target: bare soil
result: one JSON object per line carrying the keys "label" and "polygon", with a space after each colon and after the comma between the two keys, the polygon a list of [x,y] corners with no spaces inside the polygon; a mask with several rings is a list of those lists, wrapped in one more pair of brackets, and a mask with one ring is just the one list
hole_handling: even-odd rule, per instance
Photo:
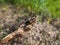
{"label": "bare soil", "polygon": [[[40,22],[39,19],[38,20],[39,16],[36,17],[34,24],[32,26],[30,30],[25,32],[25,31],[23,36],[19,34],[15,35],[14,38],[9,41],[8,44],[4,44],[4,45],[60,45],[60,20],[56,20],[56,21],[51,21],[51,23],[48,23],[48,21]],[[24,13],[24,11],[19,8],[19,10],[16,9],[14,6],[5,6],[5,7],[2,6],[2,7],[0,7],[0,40],[1,40],[10,33],[15,31],[15,27],[20,28],[22,27],[22,28],[25,28],[23,27],[25,24],[23,23],[20,26],[18,26],[21,21],[25,22],[27,20],[31,18],[30,16],[28,17],[29,13]],[[26,16],[25,16],[26,15]],[[28,18],[27,17],[28,17]],[[29,22],[28,23],[29,23]]]}

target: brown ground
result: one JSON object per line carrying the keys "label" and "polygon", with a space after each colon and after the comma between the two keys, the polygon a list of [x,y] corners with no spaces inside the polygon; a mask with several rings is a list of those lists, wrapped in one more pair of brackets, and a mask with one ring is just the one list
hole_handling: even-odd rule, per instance
{"label": "brown ground", "polygon": [[[48,21],[44,21],[44,22],[39,22],[38,18],[39,18],[39,16],[37,16],[37,18],[36,18],[36,22],[34,23],[33,27],[28,31],[25,32],[24,35],[22,36],[18,34],[13,39],[8,42],[8,44],[4,44],[4,45],[60,45],[60,21],[58,20],[53,23],[53,21],[51,22],[51,24],[48,23]],[[16,10],[14,7],[11,6],[0,7],[0,27],[1,29],[0,29],[0,40],[2,40],[3,37],[7,36],[9,33],[13,32],[14,30],[10,30],[14,26],[17,27],[18,23],[22,21],[26,21],[27,19],[30,19],[30,17],[29,18],[27,18],[28,16],[27,15],[28,15],[28,13],[24,13],[25,12],[20,9],[20,11]],[[21,25],[23,27],[23,25],[26,25],[23,23],[20,25],[20,27],[17,28],[21,28]],[[22,16],[26,15],[25,17]],[[26,20],[23,19],[27,18]],[[9,25],[11,28],[9,28]],[[20,17],[18,18],[18,17]],[[12,26],[12,25],[14,25]],[[22,17],[22,18],[21,18]],[[21,19],[20,18],[21,18]],[[20,21],[19,21],[20,20]]]}

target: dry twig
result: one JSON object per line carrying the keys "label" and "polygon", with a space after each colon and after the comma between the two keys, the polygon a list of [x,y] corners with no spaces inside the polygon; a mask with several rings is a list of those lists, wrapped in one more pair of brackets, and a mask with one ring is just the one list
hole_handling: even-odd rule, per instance
{"label": "dry twig", "polygon": [[0,45],[2,45],[8,43],[10,39],[11,40],[16,34],[20,34],[23,35],[24,31],[23,29],[19,28],[19,29],[9,34],[0,41]]}

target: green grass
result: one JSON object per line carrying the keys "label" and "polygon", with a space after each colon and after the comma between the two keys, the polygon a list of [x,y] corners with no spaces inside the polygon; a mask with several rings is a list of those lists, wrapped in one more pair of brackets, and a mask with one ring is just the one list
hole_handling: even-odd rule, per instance
{"label": "green grass", "polygon": [[4,0],[0,0],[0,6],[6,3],[5,2]]}
{"label": "green grass", "polygon": [[2,28],[0,25],[0,30],[1,32]]}
{"label": "green grass", "polygon": [[0,36],[0,40],[1,40],[7,35],[5,34],[4,34]]}
{"label": "green grass", "polygon": [[22,6],[29,10],[36,12],[38,12],[44,10],[45,6],[46,8],[45,0],[1,0],[0,2],[7,3],[9,3],[13,5]]}
{"label": "green grass", "polygon": [[60,19],[60,0],[47,0],[47,8],[50,12],[52,14],[53,18],[58,18],[59,17]]}
{"label": "green grass", "polygon": [[30,11],[32,11],[36,13],[43,12],[44,12],[46,8],[50,14],[51,12],[51,16],[54,18],[60,18],[60,0],[0,0],[0,4],[6,4],[7,3],[18,6],[22,6],[26,9]]}

